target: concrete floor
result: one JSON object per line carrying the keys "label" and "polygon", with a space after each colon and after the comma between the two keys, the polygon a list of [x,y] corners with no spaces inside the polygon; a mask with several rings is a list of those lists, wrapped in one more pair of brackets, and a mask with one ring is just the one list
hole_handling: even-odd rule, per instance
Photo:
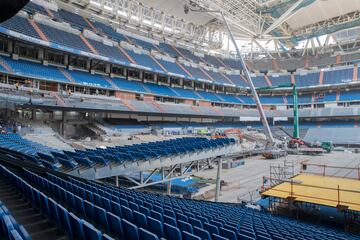
{"label": "concrete floor", "polygon": [[[227,184],[227,186],[223,186],[220,196],[220,201],[225,202],[238,202],[242,200],[251,201],[255,201],[260,198],[259,191],[262,185],[262,177],[265,176],[270,177],[270,165],[280,165],[284,163],[285,157],[274,160],[266,160],[260,156],[245,158],[245,164],[237,168],[229,169],[223,169],[222,174],[222,178]],[[360,164],[360,154],[345,152],[334,152],[320,156],[290,155],[286,157],[287,163],[294,162],[294,173],[297,174],[300,170],[300,162],[307,160],[309,163],[333,166],[358,168]],[[354,171],[342,169],[326,168],[326,175],[330,176],[349,177],[358,177],[359,175],[358,170]],[[215,179],[217,169],[214,169],[195,174],[196,176]],[[307,172],[319,173],[323,173],[323,167],[307,166]],[[206,188],[206,191],[216,189],[214,184]],[[199,192],[201,195],[205,190],[205,189]],[[214,200],[212,197],[207,200]]]}

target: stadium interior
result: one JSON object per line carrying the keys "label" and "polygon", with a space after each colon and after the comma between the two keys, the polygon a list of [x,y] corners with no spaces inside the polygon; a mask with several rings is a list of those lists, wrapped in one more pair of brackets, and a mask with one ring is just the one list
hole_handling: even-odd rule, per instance
{"label": "stadium interior", "polygon": [[113,239],[128,240],[316,240],[360,240],[360,0],[31,0],[15,15],[0,24],[0,240],[109,240]]}

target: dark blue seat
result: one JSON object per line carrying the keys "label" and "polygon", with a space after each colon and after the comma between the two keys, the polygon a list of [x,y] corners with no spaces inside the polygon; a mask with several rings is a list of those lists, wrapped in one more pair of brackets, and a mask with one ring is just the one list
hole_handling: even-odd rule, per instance
{"label": "dark blue seat", "polygon": [[84,222],[83,227],[84,232],[84,236],[86,240],[101,240],[102,236],[101,232],[95,228],[89,223],[88,222]]}
{"label": "dark blue seat", "polygon": [[125,206],[121,206],[122,217],[130,222],[133,222],[133,213],[131,209]]}
{"label": "dark blue seat", "polygon": [[151,217],[156,219],[160,221],[161,222],[163,222],[163,219],[161,214],[160,213],[153,210],[151,210]]}
{"label": "dark blue seat", "polygon": [[124,219],[121,219],[122,225],[122,227],[124,235],[125,240],[139,240],[138,227],[130,222]]}
{"label": "dark blue seat", "polygon": [[207,230],[210,234],[211,235],[215,234],[219,234],[219,231],[217,227],[209,223],[203,223],[204,230]]}
{"label": "dark blue seat", "polygon": [[164,223],[170,224],[171,225],[177,227],[177,224],[175,219],[171,217],[164,215],[163,218]]}
{"label": "dark blue seat", "polygon": [[193,234],[200,237],[201,239],[206,240],[211,240],[211,237],[208,231],[205,230],[195,226],[193,228]]}
{"label": "dark blue seat", "polygon": [[58,219],[59,225],[58,223],[59,228],[64,230],[65,232],[70,233],[71,233],[71,227],[69,218],[69,214],[67,210],[63,207],[61,205],[57,204],[57,209],[59,220]]}
{"label": "dark blue seat", "polygon": [[201,240],[201,238],[191,233],[184,231],[182,231],[183,240]]}
{"label": "dark blue seat", "polygon": [[90,202],[86,200],[84,200],[84,205],[86,217],[90,219],[95,219],[95,216],[94,205]]}
{"label": "dark blue seat", "polygon": [[111,201],[111,206],[112,212],[116,215],[120,217],[122,217],[121,206],[120,204],[113,201]]}
{"label": "dark blue seat", "polygon": [[163,224],[164,230],[164,237],[168,239],[175,240],[180,240],[182,239],[180,230],[176,227],[173,226],[166,223]]}
{"label": "dark blue seat", "polygon": [[72,213],[69,213],[69,217],[71,228],[71,234],[73,238],[84,239],[85,239],[83,227],[83,220],[82,220]]}
{"label": "dark blue seat", "polygon": [[139,236],[140,240],[159,240],[158,236],[155,234],[145,229],[141,228],[139,228]]}
{"label": "dark blue seat", "polygon": [[203,226],[200,220],[190,217],[189,218],[189,223],[193,225],[194,226],[201,228],[203,228]]}
{"label": "dark blue seat", "polygon": [[193,233],[193,229],[192,225],[188,223],[181,220],[178,220],[177,224],[178,228],[182,231],[187,231],[185,232]]}
{"label": "dark blue seat", "polygon": [[149,229],[151,229],[151,231],[157,235],[157,236],[162,237],[164,236],[164,232],[162,222],[160,222],[160,221],[149,216],[148,215],[147,220]]}
{"label": "dark blue seat", "polygon": [[[220,236],[217,234],[213,234],[212,236],[212,240],[228,240],[228,238],[221,236]],[[243,240],[241,237],[239,240]]]}
{"label": "dark blue seat", "polygon": [[147,219],[145,215],[137,211],[133,211],[134,223],[139,227],[146,229],[148,229]]}
{"label": "dark blue seat", "polygon": [[237,240],[237,236],[235,232],[224,228],[220,228],[219,231],[219,235],[227,238],[231,240]]}
{"label": "dark blue seat", "polygon": [[109,231],[114,234],[118,237],[121,238],[123,237],[123,233],[121,219],[119,216],[117,216],[110,212],[107,212],[107,219],[109,226]]}
{"label": "dark blue seat", "polygon": [[95,221],[103,230],[104,228],[107,232],[109,231],[109,227],[107,219],[107,215],[105,209],[101,208],[97,206],[94,206],[94,210],[96,218],[95,217]]}

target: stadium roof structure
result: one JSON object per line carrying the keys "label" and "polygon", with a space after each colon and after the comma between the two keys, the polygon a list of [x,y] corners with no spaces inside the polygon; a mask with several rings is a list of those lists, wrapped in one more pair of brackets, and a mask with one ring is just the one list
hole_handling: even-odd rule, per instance
{"label": "stadium roof structure", "polygon": [[227,34],[220,17],[217,13],[191,12],[185,14],[183,5],[187,5],[192,9],[204,11],[212,10],[221,11],[226,17],[236,37],[241,40],[250,40],[260,48],[266,51],[259,41],[273,41],[276,49],[285,50],[294,48],[303,40],[313,39],[310,45],[323,45],[316,37],[327,35],[331,35],[336,43],[336,37],[333,33],[346,29],[360,27],[360,1],[356,0],[56,0],[56,2],[74,4],[93,13],[100,13],[124,24],[131,24],[155,34],[170,36],[184,41],[219,49],[222,45]]}

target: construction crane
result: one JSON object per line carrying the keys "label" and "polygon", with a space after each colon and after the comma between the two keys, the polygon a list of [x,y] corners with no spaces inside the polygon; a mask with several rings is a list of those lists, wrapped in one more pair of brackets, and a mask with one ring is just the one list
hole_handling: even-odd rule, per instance
{"label": "construction crane", "polygon": [[[298,106],[298,96],[296,86],[296,84],[292,83],[290,84],[285,84],[276,86],[262,87],[257,89],[260,90],[269,90],[285,88],[292,88],[293,102],[293,136],[289,136],[293,139],[300,139],[299,128]],[[285,133],[288,135],[289,135],[287,132]]]}
{"label": "construction crane", "polygon": [[318,146],[311,143],[306,142],[300,138],[299,127],[298,103],[298,95],[296,87],[297,86],[293,83],[290,84],[286,84],[282,85],[259,88],[257,89],[260,90],[268,90],[286,88],[292,88],[293,104],[293,135],[289,134],[285,129],[281,128],[280,128],[286,135],[290,137],[290,141],[288,143],[288,147],[293,149],[297,149],[298,147],[307,148],[309,153],[317,147],[321,148],[327,152],[329,152],[333,150],[333,144],[330,142],[323,142]]}

